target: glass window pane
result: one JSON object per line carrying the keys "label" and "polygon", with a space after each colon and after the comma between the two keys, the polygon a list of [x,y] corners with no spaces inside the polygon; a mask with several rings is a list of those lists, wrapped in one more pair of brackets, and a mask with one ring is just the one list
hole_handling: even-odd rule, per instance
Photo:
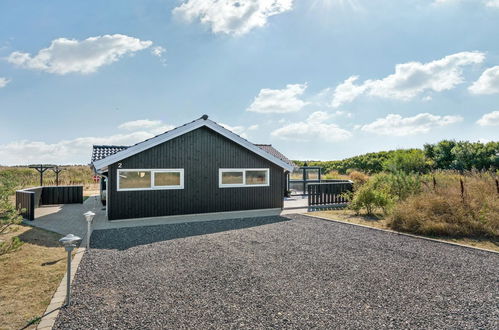
{"label": "glass window pane", "polygon": [[151,171],[120,171],[119,174],[120,179],[119,180],[119,188],[122,189],[151,188]]}
{"label": "glass window pane", "polygon": [[154,175],[154,185],[157,186],[179,186],[181,185],[181,181],[180,172],[155,172]]}
{"label": "glass window pane", "polygon": [[306,169],[306,179],[309,180],[318,180],[319,178],[319,169]]}
{"label": "glass window pane", "polygon": [[222,172],[222,184],[243,184],[243,172],[241,171],[233,171],[229,172]]}
{"label": "glass window pane", "polygon": [[247,170],[246,173],[246,184],[248,185],[267,184],[267,171],[261,170]]}
{"label": "glass window pane", "polygon": [[303,169],[294,169],[290,174],[290,179],[293,180],[303,180]]}

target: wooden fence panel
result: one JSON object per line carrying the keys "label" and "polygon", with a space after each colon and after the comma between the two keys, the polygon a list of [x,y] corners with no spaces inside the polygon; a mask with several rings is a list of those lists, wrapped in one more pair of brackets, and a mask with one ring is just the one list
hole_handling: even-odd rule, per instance
{"label": "wooden fence panel", "polygon": [[40,187],[30,188],[23,190],[16,191],[16,209],[21,211],[21,215],[28,220],[35,220],[35,209],[41,205],[64,204],[83,203],[83,186],[49,186],[47,187]]}
{"label": "wooden fence panel", "polygon": [[42,205],[61,204],[83,203],[83,186],[49,186],[47,187],[43,187],[41,202]]}
{"label": "wooden fence panel", "polygon": [[352,191],[353,187],[353,184],[350,180],[345,182],[330,182],[312,183],[308,184],[308,203],[309,207],[312,206],[328,205],[341,204],[346,203],[346,199],[343,194],[348,191]]}
{"label": "wooden fence panel", "polygon": [[26,219],[30,220],[34,220],[35,216],[35,192],[29,191],[19,190],[21,191],[16,191],[16,209],[21,212],[20,214]]}

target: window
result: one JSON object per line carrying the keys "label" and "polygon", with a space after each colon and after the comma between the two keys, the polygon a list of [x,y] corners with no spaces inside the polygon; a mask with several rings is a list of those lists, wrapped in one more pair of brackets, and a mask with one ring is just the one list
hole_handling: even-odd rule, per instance
{"label": "window", "polygon": [[265,185],[267,184],[267,180],[268,174],[267,176],[268,171],[266,170],[246,170],[245,174],[246,180],[246,184],[249,185]]}
{"label": "window", "polygon": [[175,187],[183,185],[182,181],[183,181],[181,176],[182,176],[180,171],[155,171],[153,172],[154,182],[154,187]]}
{"label": "window", "polygon": [[234,187],[239,187],[262,186],[269,186],[269,169],[219,169],[219,188]]}
{"label": "window", "polygon": [[119,170],[119,189],[147,189],[151,188],[151,171],[123,171]]}
{"label": "window", "polygon": [[225,171],[223,172],[222,173],[222,184],[244,184],[244,171]]}
{"label": "window", "polygon": [[118,176],[117,185],[118,191],[143,190],[177,189],[184,189],[184,169],[118,169]]}

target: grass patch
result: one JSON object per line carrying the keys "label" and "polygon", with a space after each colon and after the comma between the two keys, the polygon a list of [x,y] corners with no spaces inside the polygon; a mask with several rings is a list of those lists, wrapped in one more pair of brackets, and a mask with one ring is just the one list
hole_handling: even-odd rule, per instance
{"label": "grass patch", "polygon": [[431,184],[423,187],[422,191],[399,202],[395,207],[389,217],[391,229],[428,236],[444,236],[477,239],[489,239],[499,242],[499,193],[496,186],[495,177],[492,173],[485,173],[477,172],[461,176],[450,173],[439,173],[435,174],[437,184],[433,188]]}
{"label": "grass patch", "polygon": [[311,212],[310,215],[314,216],[323,217],[323,218],[341,221],[368,226],[376,228],[385,229],[389,229],[387,221],[380,215],[364,215],[358,214],[354,211],[349,209],[336,209],[338,210],[319,211],[315,212]]}
{"label": "grass patch", "polygon": [[65,272],[66,261],[66,251],[59,245],[58,240],[62,235],[40,229],[23,225],[13,225],[7,234],[1,236],[3,240],[10,240],[14,237],[18,237],[23,243],[19,248],[6,254],[0,256],[0,329],[20,329],[29,323],[33,324],[28,328],[34,328],[40,317],[44,312],[49,303]]}
{"label": "grass patch", "polygon": [[[310,215],[328,219],[350,223],[363,225],[380,229],[393,230],[390,226],[390,221],[385,218],[381,215],[370,216],[366,215],[357,215],[354,211],[347,209],[341,209],[339,210],[333,210],[313,212],[309,213]],[[440,240],[455,243],[489,250],[499,252],[499,242],[493,239],[481,238],[470,238],[456,237],[442,236],[420,235],[426,237]]]}

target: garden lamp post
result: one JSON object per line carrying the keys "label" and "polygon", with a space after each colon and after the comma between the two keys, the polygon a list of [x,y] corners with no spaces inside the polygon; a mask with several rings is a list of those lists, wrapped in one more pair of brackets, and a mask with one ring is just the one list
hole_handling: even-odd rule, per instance
{"label": "garden lamp post", "polygon": [[70,302],[71,286],[71,257],[72,251],[76,246],[76,245],[80,240],[81,242],[81,238],[72,234],[69,234],[64,237],[59,240],[59,241],[65,248],[68,253],[67,256],[67,289],[66,306],[69,306]]}
{"label": "garden lamp post", "polygon": [[91,230],[91,226],[95,213],[91,211],[86,211],[88,212],[84,213],[84,216],[87,222],[87,249],[89,252],[90,248],[90,242]]}

